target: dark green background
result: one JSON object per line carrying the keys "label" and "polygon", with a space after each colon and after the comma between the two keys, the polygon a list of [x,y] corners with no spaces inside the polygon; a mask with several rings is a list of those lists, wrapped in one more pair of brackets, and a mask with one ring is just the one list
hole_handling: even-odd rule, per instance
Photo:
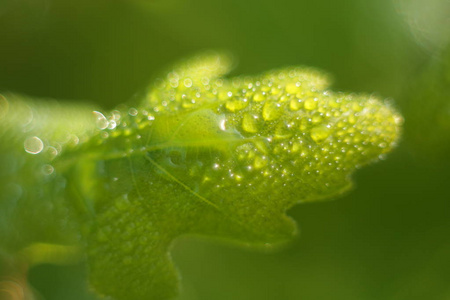
{"label": "dark green background", "polygon": [[[409,26],[407,11],[399,10],[401,0],[297,0],[157,0],[151,1],[108,0],[0,0],[0,90],[18,92],[33,96],[96,101],[107,109],[130,98],[170,63],[205,49],[227,49],[240,61],[233,74],[252,73],[288,65],[308,65],[326,70],[335,77],[335,90],[373,93],[381,97],[394,99],[395,105],[405,116],[405,132],[401,144],[386,160],[355,173],[355,189],[336,201],[299,205],[288,213],[299,222],[301,234],[288,248],[273,254],[257,253],[201,239],[182,238],[175,245],[173,255],[183,277],[183,300],[240,299],[314,299],[379,300],[450,299],[450,54],[445,45],[445,30],[441,39],[430,41],[418,24],[415,29]],[[96,299],[84,291],[83,266],[60,267],[42,266],[31,271],[31,281],[47,300],[75,300]],[[450,17],[450,12],[439,12]]]}

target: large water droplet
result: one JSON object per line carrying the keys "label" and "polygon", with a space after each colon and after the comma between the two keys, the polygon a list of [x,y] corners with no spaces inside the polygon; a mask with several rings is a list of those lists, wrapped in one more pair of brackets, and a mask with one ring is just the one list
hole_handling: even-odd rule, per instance
{"label": "large water droplet", "polygon": [[24,143],[24,148],[26,152],[32,154],[36,154],[40,153],[43,149],[44,148],[44,144],[40,138],[36,136],[34,136],[26,139]]}
{"label": "large water droplet", "polygon": [[191,87],[193,83],[191,79],[190,78],[186,78],[184,81],[184,85],[186,88],[190,88]]}
{"label": "large water droplet", "polygon": [[264,156],[256,156],[254,160],[254,164],[253,165],[255,169],[260,169],[264,167],[268,164],[268,161],[266,157]]}
{"label": "large water droplet", "polygon": [[42,167],[42,171],[44,175],[51,175],[54,171],[54,167],[52,165],[46,164]]}
{"label": "large water droplet", "polygon": [[317,108],[317,101],[313,98],[307,98],[309,99],[305,100],[304,107],[307,110],[315,110],[313,109]]}
{"label": "large water droplet", "polygon": [[325,126],[318,126],[311,129],[311,134],[310,132],[311,137],[314,141],[319,143],[325,140],[330,134],[330,128],[329,128]]}
{"label": "large water droplet", "polygon": [[245,131],[250,133],[254,133],[258,132],[259,128],[258,127],[258,116],[249,113],[245,113],[242,122],[242,127]]}
{"label": "large water droplet", "polygon": [[131,107],[128,112],[130,116],[136,116],[138,114],[138,110],[136,108],[132,107]]}
{"label": "large water droplet", "polygon": [[226,107],[229,111],[234,112],[241,110],[246,107],[247,107],[248,103],[247,99],[235,99],[226,102]]}
{"label": "large water droplet", "polygon": [[298,99],[292,99],[290,102],[289,107],[292,111],[296,111],[300,109],[302,106],[302,104],[300,100]]}
{"label": "large water droplet", "polygon": [[262,112],[264,120],[269,121],[274,120],[280,117],[282,113],[278,103],[272,102],[266,102],[263,108],[263,110]]}
{"label": "large water droplet", "polygon": [[105,116],[100,112],[96,111],[93,111],[93,112],[95,116],[95,120],[97,128],[98,128],[101,130],[105,129],[108,127],[109,123]]}
{"label": "large water droplet", "polygon": [[260,102],[266,99],[266,98],[261,92],[257,92],[253,97],[253,101],[258,102]]}

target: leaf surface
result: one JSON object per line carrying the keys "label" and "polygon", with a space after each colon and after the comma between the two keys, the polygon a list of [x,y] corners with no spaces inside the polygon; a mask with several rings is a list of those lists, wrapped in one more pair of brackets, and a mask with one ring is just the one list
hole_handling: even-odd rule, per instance
{"label": "leaf surface", "polygon": [[[78,189],[89,204],[93,215],[84,233],[92,286],[99,292],[117,299],[170,299],[176,295],[178,276],[170,258],[170,246],[176,237],[186,234],[196,234],[217,237],[254,247],[269,248],[289,240],[297,231],[294,221],[285,214],[286,210],[298,203],[335,197],[351,187],[350,176],[355,169],[377,159],[392,149],[398,138],[402,119],[388,104],[371,96],[339,93],[328,90],[329,80],[325,74],[310,68],[293,67],[273,71],[257,76],[226,79],[222,77],[231,67],[229,58],[214,53],[197,57],[181,64],[155,83],[138,106],[125,106],[108,114],[99,116],[100,130],[85,146],[84,154],[79,163]],[[89,181],[93,187],[85,189]]]}

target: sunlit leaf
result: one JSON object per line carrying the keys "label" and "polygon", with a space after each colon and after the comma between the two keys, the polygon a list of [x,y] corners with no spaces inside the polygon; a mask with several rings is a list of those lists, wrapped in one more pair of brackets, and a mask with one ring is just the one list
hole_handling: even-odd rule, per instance
{"label": "sunlit leaf", "polygon": [[[378,159],[391,150],[397,140],[402,119],[388,104],[371,96],[339,93],[328,90],[329,80],[323,73],[309,68],[293,67],[272,71],[256,76],[227,79],[222,76],[231,68],[231,60],[226,56],[210,53],[192,59],[177,66],[165,76],[155,81],[142,101],[135,106],[123,106],[106,114],[88,108],[53,110],[41,110],[34,104],[15,104],[2,99],[4,107],[33,111],[36,116],[29,131],[18,132],[30,124],[20,124],[3,108],[2,125],[16,128],[2,131],[2,140],[14,140],[12,148],[1,149],[23,163],[14,169],[18,175],[5,181],[8,186],[20,187],[21,191],[14,201],[20,205],[26,203],[41,210],[33,201],[44,198],[43,203],[52,203],[51,208],[38,216],[56,215],[66,222],[63,229],[49,217],[50,236],[32,231],[32,218],[17,232],[25,238],[14,244],[7,241],[5,248],[11,252],[34,242],[50,242],[54,232],[61,231],[72,241],[81,244],[86,253],[91,284],[99,293],[119,299],[169,299],[177,294],[178,276],[170,258],[170,246],[176,237],[186,234],[199,234],[223,239],[252,247],[271,248],[291,239],[297,232],[295,222],[284,213],[296,203],[333,198],[351,187],[349,175],[357,168]],[[52,167],[50,174],[40,173],[31,179],[24,179],[24,172],[36,171],[48,166]],[[24,210],[12,209],[18,215],[16,222],[23,219]],[[75,114],[89,115],[92,121],[84,121]],[[10,210],[11,197],[1,199]],[[44,156],[54,148],[58,152],[52,157]],[[58,205],[67,210],[53,214]],[[57,142],[57,137],[65,134],[67,139]],[[14,236],[5,231],[6,241]],[[35,185],[46,186],[48,180],[48,191]],[[55,111],[59,116],[46,116]],[[72,110],[75,116],[66,116]]]}

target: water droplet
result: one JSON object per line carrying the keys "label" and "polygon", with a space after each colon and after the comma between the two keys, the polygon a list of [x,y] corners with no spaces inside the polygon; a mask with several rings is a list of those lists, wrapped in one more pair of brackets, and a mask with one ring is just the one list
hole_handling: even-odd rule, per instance
{"label": "water droplet", "polygon": [[110,121],[109,122],[108,129],[112,129],[111,130],[115,128],[116,128],[117,124],[116,121],[112,120]]}
{"label": "water droplet", "polygon": [[244,109],[248,105],[248,101],[245,100],[247,99],[235,99],[226,102],[226,107],[229,111],[234,112]]}
{"label": "water droplet", "polygon": [[355,124],[357,119],[356,119],[355,115],[352,114],[348,116],[348,122],[351,124]]}
{"label": "water droplet", "polygon": [[206,86],[209,85],[210,81],[208,77],[203,77],[201,80],[202,84]]}
{"label": "water droplet", "polygon": [[311,134],[310,132],[311,137],[315,142],[319,143],[325,140],[330,134],[330,128],[329,128],[325,126],[318,126],[311,129]]}
{"label": "water droplet", "polygon": [[314,114],[311,119],[312,124],[318,124],[318,123],[322,122],[323,119],[321,115],[319,114]]}
{"label": "water droplet", "polygon": [[112,117],[116,122],[120,120],[121,116],[121,115],[120,111],[116,110],[115,110],[113,111],[112,112]]}
{"label": "water droplet", "polygon": [[304,118],[302,118],[300,122],[300,129],[301,131],[305,131],[308,127],[308,119]]}
{"label": "water droplet", "polygon": [[260,169],[264,167],[268,164],[267,158],[264,156],[256,156],[254,160],[254,164],[253,165],[255,169]]}
{"label": "water droplet", "polygon": [[54,167],[52,165],[46,164],[42,167],[42,171],[44,175],[51,175],[54,171]]}
{"label": "water droplet", "polygon": [[258,132],[259,128],[258,127],[258,116],[249,113],[245,113],[242,122],[242,127],[245,131],[250,133],[254,133]]}
{"label": "water droplet", "polygon": [[290,126],[289,126],[283,122],[280,122],[277,126],[275,130],[275,136],[278,138],[287,138],[291,137],[293,133],[292,132],[290,129]]}
{"label": "water droplet", "polygon": [[177,79],[173,78],[175,79],[171,79],[170,82],[170,86],[173,88],[177,88],[179,83]]}
{"label": "water droplet", "polygon": [[24,143],[24,148],[26,152],[32,154],[36,154],[40,153],[43,149],[44,148],[44,144],[40,138],[36,136],[34,136],[26,139]]}
{"label": "water droplet", "polygon": [[130,116],[136,116],[138,114],[138,110],[136,108],[132,107],[131,107],[128,112]]}
{"label": "water droplet", "polygon": [[289,107],[292,111],[296,111],[300,109],[302,106],[302,104],[300,100],[298,99],[292,99],[290,102]]}
{"label": "water droplet", "polygon": [[186,88],[190,88],[191,87],[193,83],[191,79],[190,78],[186,78],[184,81],[184,85]]}
{"label": "water droplet", "polygon": [[363,108],[358,102],[354,102],[352,105],[352,110],[355,110],[353,111],[358,112],[362,110]]}
{"label": "water droplet", "polygon": [[299,151],[301,148],[301,143],[299,142],[294,142],[291,148],[291,152],[294,153],[300,152]]}
{"label": "water droplet", "polygon": [[47,152],[50,159],[51,160],[55,158],[58,154],[58,150],[55,147],[49,146],[46,151]]}
{"label": "water droplet", "polygon": [[221,120],[220,120],[219,124],[219,128],[223,131],[226,131],[226,120],[225,118]]}
{"label": "water droplet", "polygon": [[257,92],[253,97],[253,101],[258,102],[260,102],[266,99],[266,98],[261,92]]}
{"label": "water droplet", "polygon": [[264,119],[264,120],[269,121],[274,120],[280,117],[282,113],[282,112],[278,104],[274,102],[266,102],[263,108],[262,114]]}
{"label": "water droplet", "polygon": [[313,109],[317,108],[317,101],[313,98],[307,98],[309,99],[305,100],[304,107],[305,109],[310,110],[315,110]]}
{"label": "water droplet", "polygon": [[102,113],[97,111],[93,111],[94,114],[96,119],[96,125],[98,129],[102,130],[107,128],[109,124],[108,120],[106,118]]}

